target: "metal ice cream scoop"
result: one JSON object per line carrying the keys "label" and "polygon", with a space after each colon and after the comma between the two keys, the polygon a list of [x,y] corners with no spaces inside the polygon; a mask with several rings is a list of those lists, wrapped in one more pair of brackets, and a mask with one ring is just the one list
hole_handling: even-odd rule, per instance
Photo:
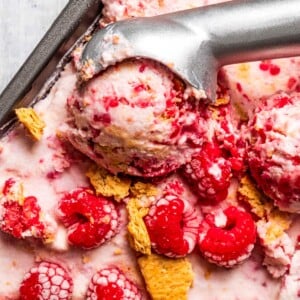
{"label": "metal ice cream scoop", "polygon": [[206,95],[209,100],[214,101],[216,90],[217,72],[220,66],[234,63],[300,55],[300,0],[245,0],[243,1],[235,1],[168,14],[152,17],[131,19],[114,23],[97,32],[87,44],[82,56],[82,69],[83,79],[89,79],[92,74],[98,73],[108,66],[126,58],[135,57],[151,58],[168,66],[190,85],[200,92],[200,96]]}

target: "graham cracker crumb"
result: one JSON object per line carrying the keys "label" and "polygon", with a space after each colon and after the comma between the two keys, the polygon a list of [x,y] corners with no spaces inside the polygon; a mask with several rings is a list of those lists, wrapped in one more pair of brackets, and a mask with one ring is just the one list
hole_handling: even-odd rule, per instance
{"label": "graham cracker crumb", "polygon": [[152,196],[156,196],[157,194],[157,190],[155,186],[149,183],[137,182],[131,188],[130,186],[130,190],[133,196],[139,198],[143,196],[151,197]]}
{"label": "graham cracker crumb", "polygon": [[158,0],[159,7],[161,8],[165,6],[164,0]]}
{"label": "graham cracker crumb", "polygon": [[126,207],[128,212],[129,220],[128,227],[129,237],[129,241],[130,245],[134,250],[143,254],[151,254],[151,243],[149,235],[145,224],[143,218],[148,214],[149,208],[141,206],[137,198],[133,198],[129,200],[129,201]]}
{"label": "graham cracker crumb", "polygon": [[113,253],[115,254],[113,255],[121,255],[123,253],[122,249],[118,248],[116,249],[115,249]]}
{"label": "graham cracker crumb", "polygon": [[45,123],[38,115],[33,108],[19,108],[15,110],[15,112],[19,120],[25,127],[33,138],[33,139],[37,141],[40,140],[43,134],[43,131],[45,127]]}
{"label": "graham cracker crumb", "polygon": [[102,195],[106,197],[114,197],[115,200],[119,202],[123,199],[129,195],[129,191],[131,183],[131,180],[128,178],[121,178],[117,176],[110,174],[106,170],[94,165],[87,171],[86,175],[89,179],[95,190],[97,195]]}
{"label": "graham cracker crumb", "polygon": [[266,238],[265,242],[270,243],[281,237],[290,226],[292,222],[291,215],[287,213],[279,211],[278,209],[275,209],[270,213],[269,220],[266,224],[267,228],[266,233]]}
{"label": "graham cracker crumb", "polygon": [[216,99],[215,103],[212,105],[216,107],[228,104],[230,102],[230,98],[228,97],[222,97],[224,98],[220,98]]}
{"label": "graham cracker crumb", "polygon": [[150,207],[158,192],[156,187],[153,185],[149,183],[136,182],[132,187],[131,185],[130,190],[132,198],[140,199],[139,200],[139,206],[142,207]]}
{"label": "graham cracker crumb", "polygon": [[204,273],[204,277],[207,281],[208,280],[211,278],[212,272],[210,269],[205,269]]}
{"label": "graham cracker crumb", "polygon": [[271,205],[266,203],[266,200],[262,193],[257,189],[254,183],[250,178],[250,177],[246,175],[246,176],[242,177],[239,188],[238,189],[239,198],[243,201],[247,202],[249,204],[251,208],[251,212],[253,213],[260,218],[264,218],[266,211],[266,206]]}
{"label": "graham cracker crumb", "polygon": [[82,262],[85,264],[90,262],[91,260],[91,258],[87,255],[82,255]]}
{"label": "graham cracker crumb", "polygon": [[188,296],[188,291],[192,284],[194,276],[190,262],[186,258],[174,259],[168,258],[154,254],[151,255],[140,257],[138,263],[146,284],[147,289],[153,300],[186,300]]}
{"label": "graham cracker crumb", "polygon": [[266,231],[264,241],[264,243],[271,243],[282,236],[285,232],[291,225],[292,219],[290,214],[279,210],[270,202],[266,199],[262,193],[255,187],[254,183],[248,176],[244,176],[241,180],[239,190],[238,188],[239,197],[250,205],[252,212],[260,219],[257,224],[264,224]]}
{"label": "graham cracker crumb", "polygon": [[79,77],[81,81],[85,82],[92,78],[95,74],[95,67],[94,63],[92,59],[87,59],[89,60],[85,61],[79,73]]}

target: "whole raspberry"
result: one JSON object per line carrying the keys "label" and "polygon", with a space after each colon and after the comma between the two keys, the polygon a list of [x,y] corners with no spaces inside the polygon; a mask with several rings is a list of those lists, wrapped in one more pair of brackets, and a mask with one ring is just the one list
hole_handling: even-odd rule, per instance
{"label": "whole raspberry", "polygon": [[52,299],[61,300],[66,300],[71,299],[73,285],[72,280],[69,274],[63,267],[56,263],[48,262],[44,261],[37,266],[33,267],[25,276],[22,282],[19,290],[20,294],[20,300],[35,300],[33,299],[46,300]]}
{"label": "whole raspberry", "polygon": [[161,198],[155,203],[150,208],[148,215],[144,218],[148,233],[149,233],[152,248],[158,253],[171,257],[182,257],[193,251],[196,243],[199,220],[198,215],[194,207],[188,202],[181,199],[177,196],[170,193]]}
{"label": "whole raspberry", "polygon": [[229,268],[240,263],[249,257],[256,241],[256,226],[250,214],[239,209],[237,207],[231,206],[224,210],[224,211],[217,214],[207,214],[205,218],[199,226],[199,236],[198,245],[201,252],[207,260],[220,266]]}
{"label": "whole raspberry", "polygon": [[68,241],[72,245],[86,249],[96,248],[117,234],[119,227],[119,212],[115,205],[109,200],[103,197],[94,195],[90,189],[86,188],[79,188],[69,193],[66,193],[59,203],[58,212],[59,217],[62,222],[68,229]]}
{"label": "whole raspberry", "polygon": [[92,277],[88,290],[86,299],[89,300],[138,300],[143,299],[136,285],[128,279],[125,276],[121,270],[115,267],[111,267],[109,268],[105,268],[99,271]]}
{"label": "whole raspberry", "polygon": [[206,142],[200,152],[194,155],[191,161],[183,167],[183,172],[184,176],[188,181],[200,200],[204,203],[214,204],[224,200],[227,196],[230,184],[231,172],[231,162],[224,157],[221,150],[216,143],[210,143]]}

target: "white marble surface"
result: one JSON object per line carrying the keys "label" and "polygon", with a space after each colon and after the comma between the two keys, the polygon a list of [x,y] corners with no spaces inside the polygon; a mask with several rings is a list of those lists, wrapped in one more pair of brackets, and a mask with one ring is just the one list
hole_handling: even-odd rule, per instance
{"label": "white marble surface", "polygon": [[55,19],[69,0],[0,0],[0,83],[0,93],[16,72]]}

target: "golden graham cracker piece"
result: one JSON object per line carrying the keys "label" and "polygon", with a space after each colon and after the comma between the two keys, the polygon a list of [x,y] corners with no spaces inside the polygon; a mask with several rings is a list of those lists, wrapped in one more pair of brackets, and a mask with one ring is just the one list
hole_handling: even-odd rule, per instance
{"label": "golden graham cracker piece", "polygon": [[157,190],[155,186],[149,183],[137,182],[132,186],[131,186],[130,190],[133,196],[139,198],[143,196],[151,197],[152,196],[156,196],[157,194]]}
{"label": "golden graham cracker piece", "polygon": [[279,209],[274,206],[272,202],[267,200],[265,196],[257,189],[253,181],[248,176],[244,176],[241,180],[239,190],[238,188],[239,197],[250,205],[252,213],[254,213],[260,219],[257,224],[263,224],[266,228],[266,232],[265,236],[264,243],[271,243],[277,239],[284,235],[285,231],[290,227],[292,220],[291,215],[285,212],[281,212]]}
{"label": "golden graham cracker piece", "polygon": [[128,178],[121,178],[115,175],[111,174],[104,169],[97,166],[98,165],[93,165],[87,172],[86,174],[95,190],[97,195],[102,195],[106,197],[114,197],[115,200],[119,202],[123,199],[129,195],[129,191],[131,183],[131,180]]}
{"label": "golden graham cracker piece", "polygon": [[225,96],[224,97],[216,99],[215,103],[213,103],[213,106],[219,107],[218,106],[226,105],[230,102],[230,98]]}
{"label": "golden graham cracker piece", "polygon": [[146,284],[147,289],[153,300],[188,300],[188,292],[193,282],[194,276],[190,262],[185,258],[174,259],[152,254],[152,255],[140,257],[138,263]]}
{"label": "golden graham cracker piece", "polygon": [[143,218],[148,214],[149,208],[153,201],[154,201],[157,194],[157,190],[155,186],[151,184],[141,182],[137,182],[130,187],[130,198],[127,204],[127,210],[128,214],[129,222],[127,227],[129,235],[128,236],[130,245],[134,250],[143,254],[151,254],[151,243],[149,235],[145,224]]}
{"label": "golden graham cracker piece", "polygon": [[155,197],[158,193],[158,191],[156,187],[150,183],[136,182],[135,184],[130,187],[130,194],[132,198],[136,198],[140,201],[138,203],[140,207],[150,207],[150,206],[155,199]]}
{"label": "golden graham cracker piece", "polygon": [[268,220],[268,221],[265,225],[267,226],[265,243],[271,243],[277,239],[284,235],[285,231],[288,230],[292,222],[292,219],[290,214],[285,212],[283,212],[275,208],[270,214]]}
{"label": "golden graham cracker piece", "polygon": [[238,189],[238,194],[240,199],[250,205],[251,211],[253,213],[260,218],[264,218],[266,216],[266,212],[270,210],[272,206],[270,202],[269,204],[263,194],[257,189],[254,183],[250,177],[246,175],[245,176],[241,178],[240,185]]}
{"label": "golden graham cracker piece", "polygon": [[128,235],[130,245],[134,250],[143,254],[147,254],[147,255],[151,254],[151,243],[149,235],[145,224],[143,218],[148,214],[149,208],[143,207],[137,198],[131,198],[128,203],[126,207],[128,212],[129,222],[127,228],[128,228],[129,236]]}
{"label": "golden graham cracker piece", "polygon": [[19,120],[25,127],[33,138],[33,139],[37,141],[40,140],[43,134],[43,131],[45,127],[45,123],[35,111],[33,108],[19,108],[15,110],[15,112]]}

